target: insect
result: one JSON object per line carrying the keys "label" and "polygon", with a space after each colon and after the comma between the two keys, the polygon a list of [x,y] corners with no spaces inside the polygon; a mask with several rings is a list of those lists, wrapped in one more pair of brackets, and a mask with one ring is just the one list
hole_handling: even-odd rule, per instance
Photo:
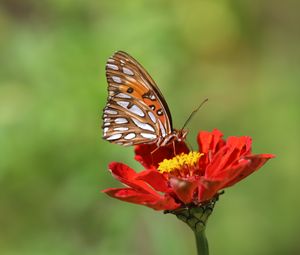
{"label": "insect", "polygon": [[[168,106],[161,92],[155,82],[143,67],[132,57],[128,54],[122,51],[118,51],[111,57],[107,60],[106,69],[106,74],[108,85],[108,96],[107,103],[103,111],[103,138],[109,142],[126,146],[142,144],[156,144],[157,147],[164,146],[176,141],[180,142],[186,139],[187,131],[183,129],[177,130],[173,128],[171,114]],[[195,110],[190,117],[197,111]]]}

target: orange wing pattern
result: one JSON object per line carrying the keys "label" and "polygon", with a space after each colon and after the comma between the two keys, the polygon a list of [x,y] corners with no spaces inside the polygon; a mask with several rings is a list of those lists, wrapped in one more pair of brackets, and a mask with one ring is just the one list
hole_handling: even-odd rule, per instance
{"label": "orange wing pattern", "polygon": [[130,145],[156,143],[160,144],[163,139],[171,134],[173,130],[170,111],[166,102],[162,94],[154,81],[143,67],[133,58],[125,52],[119,51],[108,59],[106,66],[106,74],[108,85],[108,98],[107,103],[103,111],[103,138],[110,142],[126,146]]}

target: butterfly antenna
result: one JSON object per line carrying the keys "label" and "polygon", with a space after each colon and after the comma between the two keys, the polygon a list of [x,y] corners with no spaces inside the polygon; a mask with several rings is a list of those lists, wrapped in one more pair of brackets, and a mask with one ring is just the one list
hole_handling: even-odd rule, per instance
{"label": "butterfly antenna", "polygon": [[183,130],[187,125],[192,118],[197,112],[208,100],[208,98],[206,98],[206,99],[202,101],[200,105],[192,112],[184,124],[181,130]]}

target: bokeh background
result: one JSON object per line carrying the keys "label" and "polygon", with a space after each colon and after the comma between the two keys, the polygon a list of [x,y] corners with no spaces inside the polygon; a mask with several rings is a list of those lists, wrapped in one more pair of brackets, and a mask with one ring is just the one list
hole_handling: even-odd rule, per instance
{"label": "bokeh background", "polygon": [[106,165],[112,161],[123,161],[138,170],[143,170],[133,159],[133,149],[110,144],[101,140],[101,112],[106,100],[107,88],[104,70],[106,59],[117,50],[127,51],[143,64],[159,85],[169,104],[176,127],[180,127],[194,108],[207,96],[210,100],[198,113],[189,125],[189,141],[196,146],[195,137],[199,129],[210,130],[216,127],[226,135],[251,135],[254,140],[254,153],[275,153],[278,157],[272,160],[261,170],[229,190],[221,198],[209,222],[207,233],[212,255],[238,254],[249,255],[300,254],[299,152],[300,130],[300,64],[299,1],[210,0],[172,1],[161,0],[143,1],[26,0],[0,0],[0,238],[0,254],[7,255],[95,255],[123,255],[196,254],[193,233],[172,215],[165,215],[144,207],[125,203],[112,199],[99,192],[104,188],[121,186],[111,177]]}

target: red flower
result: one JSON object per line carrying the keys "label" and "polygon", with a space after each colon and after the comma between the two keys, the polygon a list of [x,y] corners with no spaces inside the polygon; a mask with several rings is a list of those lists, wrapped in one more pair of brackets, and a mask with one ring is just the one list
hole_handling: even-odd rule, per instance
{"label": "red flower", "polygon": [[235,184],[255,171],[265,164],[267,160],[275,156],[271,154],[251,154],[251,138],[246,136],[240,137],[230,137],[226,140],[222,139],[223,134],[216,129],[212,132],[201,131],[198,135],[199,152],[190,152],[185,143],[176,143],[175,146],[176,155],[174,155],[174,149],[172,144],[168,146],[161,147],[151,154],[155,150],[155,145],[140,145],[135,147],[135,159],[141,163],[146,169],[141,172],[137,173],[126,165],[114,162],[109,165],[109,168],[115,178],[127,186],[127,188],[110,188],[102,191],[113,197],[128,202],[144,205],[152,208],[156,210],[173,210],[185,205],[191,204],[198,205],[206,202],[212,199],[217,195],[219,191]]}

